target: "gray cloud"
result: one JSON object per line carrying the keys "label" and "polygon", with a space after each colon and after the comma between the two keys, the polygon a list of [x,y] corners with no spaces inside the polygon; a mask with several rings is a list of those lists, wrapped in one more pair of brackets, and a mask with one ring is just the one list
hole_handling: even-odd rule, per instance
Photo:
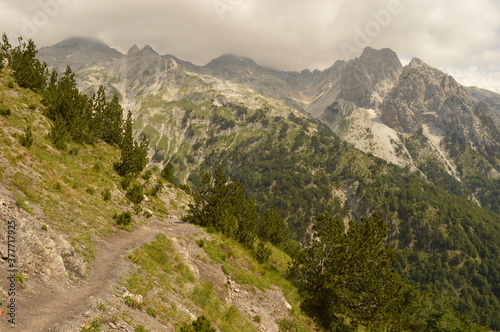
{"label": "gray cloud", "polygon": [[260,64],[284,70],[325,69],[339,59],[346,59],[359,55],[365,45],[377,48],[390,47],[404,60],[416,56],[430,64],[454,74],[465,84],[477,84],[500,92],[498,80],[500,68],[500,4],[498,0],[457,1],[453,0],[353,0],[349,1],[315,0],[144,0],[61,0],[15,1],[0,0],[0,29],[14,35],[23,34],[33,38],[39,47],[50,45],[72,36],[96,37],[125,53],[132,44],[149,44],[161,54],[169,53],[197,64],[203,64],[224,53],[232,53],[251,57]]}

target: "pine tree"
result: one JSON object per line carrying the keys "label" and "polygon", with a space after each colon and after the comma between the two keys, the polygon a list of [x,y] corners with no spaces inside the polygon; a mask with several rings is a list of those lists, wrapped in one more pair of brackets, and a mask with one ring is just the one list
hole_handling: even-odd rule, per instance
{"label": "pine tree", "polygon": [[259,227],[259,235],[263,240],[268,241],[275,245],[278,245],[283,242],[288,238],[287,224],[279,214],[279,213],[275,207],[266,210],[262,216]]}
{"label": "pine tree", "polygon": [[222,233],[226,236],[235,239],[241,243],[247,248],[252,249],[257,238],[257,222],[258,216],[254,202],[246,197],[240,184],[229,179],[225,174],[222,166],[218,166],[211,174],[202,170],[201,177],[201,182],[198,190],[193,193],[194,203],[190,205],[189,214],[183,218],[188,222],[213,229]]}
{"label": "pine tree", "polygon": [[[11,56],[11,66],[14,71],[14,76],[18,84],[22,87],[28,88],[35,91],[42,91],[45,89],[48,71],[46,64],[42,64],[36,57],[38,51],[33,40],[29,39],[27,44],[24,42],[22,37],[19,37],[19,45],[10,52]],[[7,46],[4,40],[3,45]]]}
{"label": "pine tree", "polygon": [[6,33],[3,33],[2,38],[2,42],[0,45],[0,70],[3,69],[4,65],[3,60],[7,60],[7,63],[11,63],[11,44],[10,44],[7,36]]}
{"label": "pine tree", "polygon": [[174,179],[174,174],[173,170],[174,166],[173,163],[169,162],[164,167],[161,173],[162,177],[167,181],[171,183],[173,183]]}
{"label": "pine tree", "polygon": [[[44,94],[44,102],[47,106],[46,115],[58,125],[54,125],[53,129],[63,125],[68,136],[78,143],[95,143],[95,138],[92,132],[92,111],[89,105],[88,98],[84,95],[80,93],[76,85],[75,75],[68,65],[63,76],[59,78],[55,72],[52,72],[47,89]],[[57,138],[58,134],[51,135]]]}
{"label": "pine tree", "polygon": [[110,144],[114,144],[118,146],[121,144],[123,128],[123,109],[119,102],[119,98],[117,94],[115,94],[110,102],[106,104],[104,120],[103,122],[105,125],[107,130],[104,131],[104,135],[101,136],[104,141]]}
{"label": "pine tree", "polygon": [[121,152],[121,158],[119,162],[115,164],[115,168],[119,174],[123,176],[130,175],[136,176],[143,170],[147,163],[147,154],[149,143],[148,139],[144,137],[139,144],[133,138],[132,122],[131,113],[129,110],[124,126],[124,131],[120,146]]}
{"label": "pine tree", "polygon": [[328,213],[317,217],[317,223],[314,228],[314,235],[303,252],[295,262],[291,270],[291,274],[297,282],[305,297],[305,301],[311,310],[320,315],[326,327],[331,328],[354,327],[358,324],[367,325],[374,324],[380,326],[389,325],[395,321],[401,310],[403,283],[401,278],[393,267],[395,260],[395,253],[385,243],[387,226],[376,214],[370,219],[362,219],[360,223],[350,222],[347,229],[342,221],[334,219]]}

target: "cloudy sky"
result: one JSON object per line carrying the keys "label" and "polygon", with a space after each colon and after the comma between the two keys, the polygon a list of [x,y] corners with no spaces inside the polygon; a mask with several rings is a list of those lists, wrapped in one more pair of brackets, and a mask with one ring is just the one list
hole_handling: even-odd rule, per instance
{"label": "cloudy sky", "polygon": [[415,56],[434,66],[454,76],[461,84],[481,86],[500,93],[500,0],[266,0],[35,0],[0,0],[0,31],[6,31],[12,40],[21,34],[34,40],[39,47],[51,45],[71,36],[95,37],[124,53],[134,44],[141,47],[148,43],[160,54],[170,54],[202,66],[213,58],[229,53],[250,57],[260,64],[282,70],[326,69],[339,59],[349,59],[359,55],[365,46],[376,48],[389,47],[397,53],[404,64]]}

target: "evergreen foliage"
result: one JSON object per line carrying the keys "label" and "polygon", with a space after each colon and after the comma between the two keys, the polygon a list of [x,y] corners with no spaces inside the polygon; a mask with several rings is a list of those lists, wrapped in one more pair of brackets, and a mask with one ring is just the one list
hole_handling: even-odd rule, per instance
{"label": "evergreen foliage", "polygon": [[248,248],[252,248],[257,235],[257,230],[256,228],[258,215],[253,202],[244,195],[242,186],[238,183],[230,180],[225,174],[223,168],[219,165],[212,174],[202,171],[200,188],[193,193],[194,203],[189,205],[189,213],[183,218],[188,222],[221,232],[228,237],[237,239],[241,243]]}
{"label": "evergreen foliage", "polygon": [[259,231],[259,235],[262,240],[268,241],[275,245],[279,245],[283,242],[289,237],[288,234],[286,222],[284,220],[279,214],[278,210],[274,206],[264,212],[260,220]]}
{"label": "evergreen foliage", "polygon": [[127,190],[126,197],[133,203],[137,205],[141,203],[142,202],[144,198],[144,194],[142,185],[135,183]]}
{"label": "evergreen foliage", "polygon": [[23,41],[23,37],[18,37],[19,45],[8,51],[9,44],[5,34],[4,35],[5,39],[3,41],[1,49],[3,54],[5,52],[10,58],[11,62],[10,66],[14,71],[14,76],[19,86],[30,89],[34,91],[42,91],[45,89],[48,70],[46,64],[43,64],[35,57],[38,51],[33,40],[29,39],[27,43]]}
{"label": "evergreen foliage", "polygon": [[121,176],[132,175],[136,176],[143,170],[147,163],[147,154],[149,142],[145,137],[139,144],[133,137],[131,113],[129,110],[124,126],[124,131],[120,146],[121,152],[121,160],[115,164],[115,169]]}
{"label": "evergreen foliage", "polygon": [[131,213],[127,211],[128,212],[123,212],[120,214],[113,217],[116,221],[117,225],[125,227],[129,226],[132,222],[133,221]]}
{"label": "evergreen foliage", "polygon": [[[294,140],[289,140],[286,133],[304,129],[295,128],[277,117],[273,121],[277,128],[266,137],[252,137],[235,144],[234,149],[217,151],[210,154],[202,167],[208,168],[223,161],[230,176],[244,185],[251,199],[255,200],[258,210],[263,211],[274,206],[286,220],[291,233],[299,240],[303,239],[314,217],[328,211],[336,218],[348,218],[351,214],[357,217],[368,216],[375,210],[387,221],[390,245],[398,252],[396,267],[402,276],[418,284],[420,288],[438,294],[450,290],[449,296],[456,299],[456,310],[471,317],[476,321],[500,330],[500,288],[498,284],[500,273],[500,217],[464,197],[452,195],[444,190],[429,183],[409,171],[387,163],[380,159],[367,156],[349,147],[325,129],[304,137],[300,151],[292,150]],[[332,195],[332,188],[343,188],[353,195],[355,206],[351,207]],[[197,177],[191,175],[190,180],[196,184],[200,182]],[[288,130],[282,136],[280,127]]]}
{"label": "evergreen foliage", "polygon": [[169,162],[164,167],[161,173],[162,177],[168,182],[173,183],[174,179],[174,174],[173,170],[174,166],[173,163]]}
{"label": "evergreen foliage", "polygon": [[305,296],[305,302],[308,307],[322,317],[324,323],[329,328],[338,328],[346,324],[350,326],[375,324],[379,326],[389,324],[401,312],[403,281],[393,266],[395,262],[395,252],[385,244],[387,225],[376,215],[369,219],[363,218],[360,223],[350,222],[347,228],[342,221],[335,219],[328,213],[318,216],[313,235],[306,248],[293,265],[291,273]]}
{"label": "evergreen foliage", "polygon": [[180,332],[216,332],[216,329],[212,327],[210,322],[207,317],[203,315],[201,316],[200,316],[194,321],[190,324],[186,324],[180,328]]}

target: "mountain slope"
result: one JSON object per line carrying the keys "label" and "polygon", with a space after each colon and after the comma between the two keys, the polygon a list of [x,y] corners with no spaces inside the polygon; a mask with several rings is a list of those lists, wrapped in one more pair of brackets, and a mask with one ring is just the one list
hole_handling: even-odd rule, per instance
{"label": "mountain slope", "polygon": [[[377,211],[389,224],[391,244],[398,252],[398,268],[403,275],[436,293],[448,291],[456,300],[459,311],[500,329],[500,290],[497,284],[500,229],[498,213],[498,183],[495,179],[498,163],[495,153],[498,144],[491,107],[470,97],[467,91],[451,78],[417,60],[403,68],[392,51],[367,49],[359,59],[338,63],[324,72],[281,73],[261,68],[249,59],[226,56],[204,67],[185,68],[147,48],[142,50],[134,48],[124,57],[103,67],[90,67],[78,72],[79,84],[90,93],[101,83],[110,91],[118,92],[123,103],[134,112],[136,135],[146,135],[151,139],[150,163],[159,167],[172,163],[177,181],[194,185],[200,183],[199,170],[223,163],[230,175],[242,183],[261,209],[276,205],[298,239],[305,237],[316,215],[328,211],[340,218],[360,219]],[[332,131],[306,113],[307,107],[343,139],[374,155],[366,154],[341,141]],[[489,209],[480,208],[472,199],[476,199]],[[388,158],[392,165],[372,155]]]}
{"label": "mountain slope", "polygon": [[[273,249],[272,261],[274,271],[268,271],[254,260],[249,251],[226,239],[206,233],[203,229],[178,221],[184,213],[191,196],[167,183],[159,192],[151,193],[160,177],[153,169],[134,180],[144,188],[145,195],[141,204],[131,204],[123,181],[113,169],[113,164],[120,158],[117,147],[100,142],[94,145],[70,143],[67,150],[56,150],[47,136],[53,124],[46,117],[41,95],[17,86],[8,68],[0,72],[0,225],[5,231],[12,222],[16,223],[15,241],[16,295],[10,294],[12,286],[7,278],[0,279],[0,307],[4,313],[0,322],[0,330],[9,329],[6,313],[7,306],[13,297],[17,302],[15,328],[24,331],[49,331],[132,330],[141,326],[151,331],[173,330],[203,314],[222,331],[255,331],[259,330],[278,331],[279,324],[289,324],[312,330],[314,325],[300,313],[298,296],[293,286],[283,278],[282,272],[290,258],[277,249]],[[113,215],[129,212],[134,220],[128,230],[121,229]],[[238,258],[231,258],[231,269],[223,269],[220,259],[232,250]],[[0,251],[5,255],[9,254],[7,232],[2,232]],[[28,125],[32,133],[32,146],[24,146],[22,138]],[[2,270],[7,271],[12,261],[1,260]]]}

